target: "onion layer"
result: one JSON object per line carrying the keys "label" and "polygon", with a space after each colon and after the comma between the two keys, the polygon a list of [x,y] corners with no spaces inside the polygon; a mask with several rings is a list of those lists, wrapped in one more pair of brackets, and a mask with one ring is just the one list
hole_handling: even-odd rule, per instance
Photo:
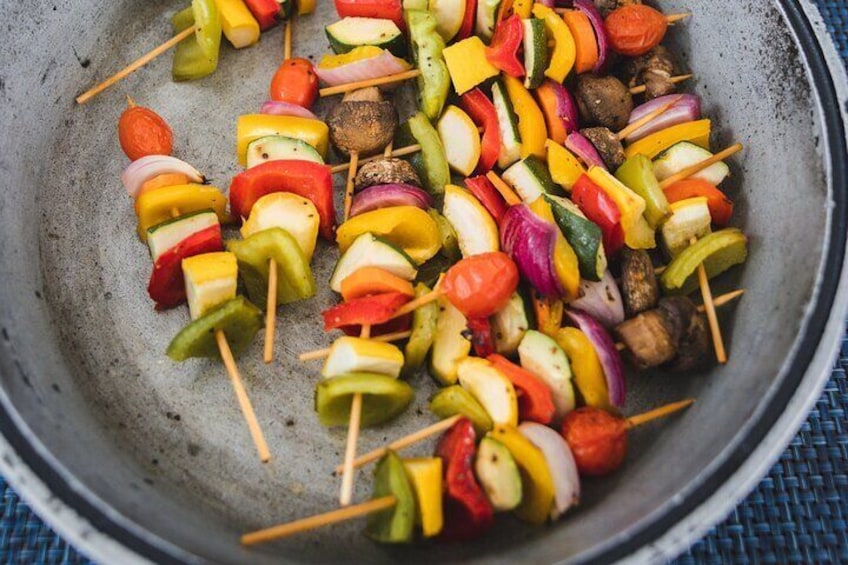
{"label": "onion layer", "polygon": [[146,181],[163,174],[180,173],[186,176],[193,182],[201,183],[205,182],[204,176],[196,169],[187,163],[174,157],[165,155],[148,155],[132,162],[124,171],[121,176],[121,182],[130,196],[135,199],[141,187]]}
{"label": "onion layer", "polygon": [[549,469],[554,486],[555,496],[554,505],[551,511],[551,519],[556,520],[571,507],[579,503],[580,493],[579,472],[571,450],[564,438],[556,431],[539,423],[525,422],[519,426],[519,432],[542,452]]}
{"label": "onion layer", "polygon": [[418,187],[406,184],[385,184],[371,186],[362,190],[354,196],[351,206],[350,213],[350,218],[372,210],[396,206],[414,206],[426,211],[432,206],[432,199],[430,195]]}
{"label": "onion layer", "polygon": [[501,246],[517,265],[522,276],[544,297],[560,298],[565,295],[553,266],[553,256],[556,237],[556,227],[543,221],[534,214],[527,205],[522,204],[511,207],[504,216],[501,225]]}
{"label": "onion layer", "polygon": [[609,57],[610,49],[603,18],[592,0],[574,0],[573,5],[587,16],[595,32],[598,48],[599,55],[598,60],[593,69],[594,74],[601,74]]}
{"label": "onion layer", "polygon": [[569,309],[566,313],[570,319],[587,337],[593,344],[604,371],[608,392],[610,404],[618,408],[623,408],[625,403],[626,389],[624,377],[624,366],[619,353],[609,333],[591,316],[578,310]]}
{"label": "onion layer", "polygon": [[645,116],[678,98],[680,99],[663,113],[648,123],[639,128],[626,137],[627,141],[634,142],[647,136],[678,124],[699,120],[701,116],[701,100],[699,96],[694,94],[671,94],[654,99],[635,108],[629,119],[629,123],[636,122]]}
{"label": "onion layer", "polygon": [[291,116],[295,116],[313,119],[319,119],[316,115],[307,109],[292,103],[281,101],[276,101],[268,100],[261,105],[260,114]]}
{"label": "onion layer", "polygon": [[577,156],[583,162],[587,169],[596,166],[607,170],[605,163],[595,147],[585,136],[575,131],[569,134],[566,140],[565,147]]}
{"label": "onion layer", "polygon": [[571,306],[592,316],[606,328],[611,329],[623,322],[625,316],[622,298],[618,287],[612,274],[607,269],[600,281],[581,280],[580,288],[581,292],[580,298],[570,303]]}
{"label": "onion layer", "polygon": [[394,56],[389,51],[385,51],[373,57],[356,61],[333,68],[323,68],[316,66],[315,71],[321,81],[330,86],[334,86],[383,77],[403,72],[409,69],[409,65],[404,61]]}

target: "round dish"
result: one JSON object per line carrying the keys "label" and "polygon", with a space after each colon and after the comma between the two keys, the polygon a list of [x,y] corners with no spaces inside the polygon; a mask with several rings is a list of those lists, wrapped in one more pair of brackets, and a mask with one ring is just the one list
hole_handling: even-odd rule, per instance
{"label": "round dish", "polygon": [[[744,300],[725,318],[732,361],[725,367],[687,379],[632,378],[628,413],[665,400],[696,395],[699,403],[684,415],[633,434],[629,462],[610,479],[587,484],[582,508],[551,528],[534,529],[501,519],[496,531],[472,544],[384,548],[364,540],[356,523],[247,551],[236,543],[240,532],[333,507],[336,481],[329,472],[339,460],[344,433],[325,431],[315,420],[310,401],[316,371],[295,364],[295,353],[327,344],[316,317],[331,298],[326,286],[317,298],[281,312],[283,366],[271,369],[249,354],[241,364],[275,457],[266,468],[256,464],[228,386],[218,367],[202,362],[174,366],[161,352],[185,320],[183,313],[153,314],[143,288],[149,262],[131,232],[132,212],[117,182],[122,165],[113,130],[126,91],[165,114],[175,131],[179,153],[224,185],[236,171],[232,140],[236,115],[256,109],[280,54],[281,29],[266,34],[259,46],[240,53],[224,49],[219,73],[202,82],[177,85],[168,80],[169,57],[164,57],[83,108],[74,107],[71,99],[80,91],[165,38],[171,4],[86,1],[70,13],[3,2],[13,33],[0,57],[3,191],[0,195],[0,229],[6,243],[0,250],[0,373],[1,473],[54,526],[94,559],[222,562],[329,561],[342,552],[357,560],[388,561],[531,559],[535,562],[660,559],[677,552],[730,509],[779,454],[823,386],[840,332],[848,296],[845,256],[846,198],[845,77],[810,3],[770,2],[751,10],[739,2],[721,1],[696,6],[664,1],[666,12],[693,9],[696,17],[671,35],[698,79],[692,86],[708,103],[704,111],[716,120],[718,145],[741,140],[748,149],[736,162],[738,216],[752,240],[749,264],[721,283],[749,290]],[[432,385],[422,375],[413,383],[419,391],[414,407],[396,425],[364,434],[363,451],[432,420],[422,408]],[[327,49],[320,29],[336,16],[328,6],[323,13],[297,21],[294,52],[316,55]],[[317,280],[327,276],[336,257],[325,246],[318,251]],[[356,483],[360,497],[367,491],[365,472]],[[23,57],[36,72],[20,72]]]}

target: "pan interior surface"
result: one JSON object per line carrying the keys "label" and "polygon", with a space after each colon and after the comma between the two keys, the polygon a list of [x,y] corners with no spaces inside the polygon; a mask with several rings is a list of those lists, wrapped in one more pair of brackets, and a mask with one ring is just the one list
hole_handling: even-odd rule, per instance
{"label": "pan interior surface", "polygon": [[[0,273],[0,379],[4,432],[61,498],[74,501],[83,516],[127,546],[158,561],[202,559],[224,562],[331,561],[342,555],[356,561],[587,560],[627,540],[697,488],[735,445],[784,378],[808,323],[828,249],[830,202],[822,141],[826,127],[801,54],[776,3],[719,1],[705,3],[661,2],[664,12],[694,11],[694,18],[671,29],[672,44],[697,77],[688,87],[704,98],[704,114],[713,120],[713,148],[741,141],[747,149],[730,162],[734,177],[724,186],[737,205],[734,222],[749,235],[749,262],[718,280],[714,292],[746,288],[744,300],[719,313],[731,357],[728,365],[693,375],[630,374],[627,413],[690,396],[699,402],[682,415],[631,433],[627,464],[609,479],[585,481],[582,506],[549,528],[531,528],[502,515],[493,531],[476,541],[457,545],[430,543],[401,547],[378,546],[365,539],[359,521],[247,550],[237,544],[242,532],[335,508],[339,481],[331,472],[343,455],[345,430],[322,428],[313,411],[313,393],[321,366],[296,362],[297,353],[327,346],[319,312],[336,299],[326,284],[338,254],[321,242],[314,261],[318,296],[279,310],[276,364],[261,363],[261,337],[238,361],[274,459],[260,465],[222,365],[202,360],[176,364],[163,355],[169,341],[189,320],[185,307],[157,314],[145,291],[152,265],[146,247],[136,238],[133,208],[118,179],[127,161],[119,149],[115,127],[127,93],[164,116],[174,131],[176,155],[199,168],[222,190],[236,172],[235,126],[238,115],[257,111],[282,54],[282,28],[266,32],[258,46],[238,52],[224,46],[217,74],[196,83],[170,81],[171,55],[163,56],[81,108],[72,103],[78,93],[166,38],[174,3],[85,0],[66,11],[47,2],[3,3],[4,13],[16,30],[0,55],[0,120],[3,130],[0,166],[6,184],[0,195]],[[411,408],[394,423],[362,432],[362,453],[434,421],[426,406],[435,384],[423,373],[411,379],[417,395]],[[337,17],[329,2],[320,2],[318,14],[296,20],[294,55],[316,58],[328,50],[322,27]],[[356,500],[370,495],[371,468],[356,476]],[[401,106],[409,115],[410,92],[400,92]],[[433,444],[423,444],[408,453],[429,454]],[[320,115],[335,101],[319,102]]]}

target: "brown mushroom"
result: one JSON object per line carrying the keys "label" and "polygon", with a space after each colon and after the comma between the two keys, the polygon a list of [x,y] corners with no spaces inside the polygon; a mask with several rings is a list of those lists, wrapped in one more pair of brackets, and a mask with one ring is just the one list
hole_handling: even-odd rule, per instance
{"label": "brown mushroom", "polygon": [[620,167],[626,160],[626,157],[624,149],[616,134],[604,127],[593,127],[580,130],[581,134],[588,139],[597,150],[609,170],[614,171]]}
{"label": "brown mushroom", "polygon": [[635,86],[644,84],[646,88],[645,97],[647,101],[666,95],[675,93],[677,89],[676,85],[671,81],[671,77],[675,75],[676,66],[671,52],[663,46],[659,45],[643,56],[630,60],[627,64],[625,70],[630,77],[630,85]]}
{"label": "brown mushroom", "polygon": [[618,8],[623,6],[635,4],[642,4],[641,0],[595,0],[594,3],[605,19],[609,13]]}
{"label": "brown mushroom", "polygon": [[655,307],[659,297],[659,290],[656,276],[651,259],[647,252],[643,250],[635,250],[625,247],[622,252],[621,269],[621,292],[627,317],[631,317]]}
{"label": "brown mushroom", "polygon": [[633,108],[633,100],[628,88],[620,81],[613,76],[599,77],[586,74],[579,77],[576,90],[576,97],[578,106],[583,123],[590,125],[599,125],[614,131],[619,131],[626,127]]}
{"label": "brown mushroom", "polygon": [[691,300],[685,297],[673,297],[660,300],[659,308],[664,314],[671,331],[677,334],[677,355],[664,367],[670,371],[683,372],[692,370],[702,362],[710,347],[710,339],[708,327],[705,316],[698,312],[697,308]]}
{"label": "brown mushroom", "polygon": [[355,190],[359,191],[370,186],[386,184],[407,184],[420,187],[421,183],[420,179],[412,165],[406,161],[396,158],[389,158],[370,162],[363,165],[359,168],[355,180]]}
{"label": "brown mushroom", "polygon": [[627,355],[635,366],[641,369],[659,366],[674,359],[677,353],[677,345],[665,316],[662,311],[655,309],[640,314],[619,324],[615,329],[616,337],[627,347]]}
{"label": "brown mushroom", "polygon": [[334,145],[344,154],[357,153],[362,156],[379,152],[391,141],[398,123],[398,118],[392,103],[381,99],[378,90],[369,88],[347,94],[342,101],[329,112],[326,121],[330,131],[330,137]]}

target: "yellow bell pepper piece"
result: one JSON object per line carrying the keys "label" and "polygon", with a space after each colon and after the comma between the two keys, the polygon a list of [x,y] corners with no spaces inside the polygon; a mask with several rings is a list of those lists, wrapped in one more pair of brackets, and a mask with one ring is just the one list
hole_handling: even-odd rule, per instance
{"label": "yellow bell pepper piece", "polygon": [[370,211],[356,216],[343,223],[337,230],[337,241],[340,253],[344,253],[358,236],[368,232],[385,239],[404,251],[418,266],[433,257],[441,248],[441,239],[437,224],[429,214],[414,206],[397,206]]}
{"label": "yellow bell pepper piece", "polygon": [[547,160],[550,174],[554,182],[562,186],[567,190],[570,191],[582,175],[586,174],[586,170],[577,158],[568,150],[552,140],[549,139],[544,143],[547,150]]}
{"label": "yellow bell pepper piece", "polygon": [[505,74],[503,80],[511,103],[518,119],[519,134],[521,139],[521,158],[523,159],[530,155],[533,155],[544,161],[546,157],[545,143],[547,139],[547,130],[543,114],[530,93],[523,85],[520,80]]}
{"label": "yellow bell pepper piece", "polygon": [[514,0],[512,7],[513,13],[519,15],[522,19],[526,19],[530,18],[533,8],[533,4],[534,0]]}
{"label": "yellow bell pepper piece", "polygon": [[547,520],[554,502],[555,492],[551,475],[543,453],[514,428],[505,426],[497,426],[490,434],[493,438],[501,442],[509,451],[515,460],[521,474],[522,479],[523,497],[521,503],[515,512],[518,517],[533,524],[539,525],[544,524]]}
{"label": "yellow bell pepper piece", "polygon": [[553,225],[556,229],[556,238],[553,255],[554,270],[570,301],[578,298],[580,281],[579,263],[575,252],[563,235],[556,223],[550,206],[544,198],[538,198],[528,206],[536,215],[547,223]]}
{"label": "yellow bell pepper piece", "polygon": [[689,141],[709,150],[710,146],[711,121],[707,119],[688,122],[670,127],[650,135],[631,144],[625,149],[625,154],[628,159],[638,154],[642,154],[652,160],[661,153],[672,146],[682,141]]}
{"label": "yellow bell pepper piece", "polygon": [[[379,56],[385,51],[377,46],[359,46],[344,54],[325,54],[317,66],[323,69],[333,69],[351,63]],[[406,61],[395,57],[397,61],[408,67],[411,66]]]}
{"label": "yellow bell pepper piece", "polygon": [[405,471],[413,490],[416,501],[417,512],[416,523],[422,526],[423,537],[432,537],[437,535],[441,532],[443,525],[442,490],[442,458],[434,457],[432,458],[422,458],[404,459],[403,463]]}
{"label": "yellow bell pepper piece", "polygon": [[235,48],[240,49],[257,43],[260,36],[260,26],[242,0],[214,0],[220,16],[223,34]]}
{"label": "yellow bell pepper piece", "polygon": [[564,351],[570,362],[574,382],[587,406],[609,411],[614,410],[609,401],[608,390],[602,366],[594,347],[585,334],[575,327],[560,328],[554,337],[556,342]]}
{"label": "yellow bell pepper piece", "polygon": [[327,124],[319,120],[295,116],[285,116],[258,114],[239,115],[237,126],[237,150],[239,162],[242,166],[246,166],[246,160],[247,146],[253,141],[259,138],[271,135],[279,135],[301,140],[314,147],[326,161],[329,141],[329,130]]}
{"label": "yellow bell pepper piece", "polygon": [[229,252],[214,252],[194,256],[183,259],[181,265],[184,277],[189,308],[192,320],[197,319],[213,308],[236,297],[238,268],[236,256]]}
{"label": "yellow bell pepper piece", "polygon": [[621,214],[621,222],[625,235],[625,244],[632,249],[652,249],[656,247],[655,232],[650,227],[643,215],[646,208],[645,200],[622,183],[606,170],[600,167],[591,167],[587,175],[614,200]]}
{"label": "yellow bell pepper piece", "polygon": [[146,191],[139,195],[135,203],[135,211],[138,217],[137,230],[139,237],[143,242],[147,242],[147,229],[165,221],[188,213],[210,209],[216,213],[220,222],[225,223],[229,221],[229,217],[225,210],[227,202],[226,198],[219,189],[212,186],[193,184],[168,186]]}
{"label": "yellow bell pepper piece", "polygon": [[297,7],[297,11],[298,15],[307,15],[313,13],[315,10],[316,4],[316,0],[298,0],[296,3]]}
{"label": "yellow bell pepper piece", "polygon": [[576,56],[576,44],[570,30],[561,17],[554,10],[536,2],[533,6],[532,12],[535,17],[544,20],[548,37],[553,40],[554,46],[551,52],[549,64],[544,75],[559,83],[563,82],[574,67]]}
{"label": "yellow bell pepper piece", "polygon": [[490,63],[486,57],[485,46],[478,36],[472,36],[445,48],[442,52],[455,90],[460,95],[472,89],[479,84],[499,74],[499,70]]}
{"label": "yellow bell pepper piece", "polygon": [[337,339],[331,347],[322,369],[322,377],[331,378],[350,373],[362,372],[386,375],[397,379],[404,362],[404,356],[398,347],[390,343],[382,343],[374,340],[348,336]]}

